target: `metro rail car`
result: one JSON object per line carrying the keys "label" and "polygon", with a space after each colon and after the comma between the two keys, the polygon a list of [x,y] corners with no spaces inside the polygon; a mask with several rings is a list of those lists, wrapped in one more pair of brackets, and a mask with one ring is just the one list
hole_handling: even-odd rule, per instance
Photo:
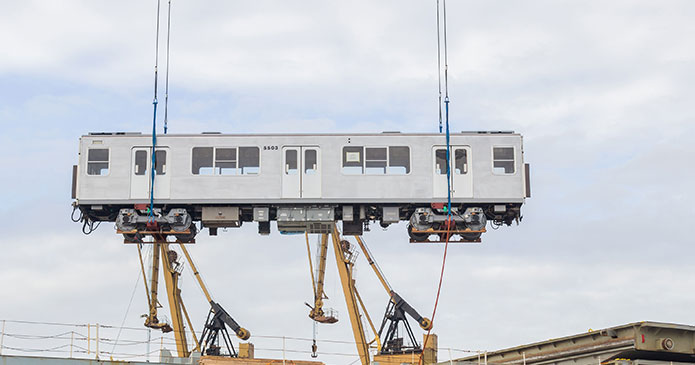
{"label": "metro rail car", "polygon": [[[524,162],[522,136],[514,132],[494,131],[452,133],[450,137],[450,181],[447,185],[447,150],[444,134],[409,134],[397,132],[366,134],[225,134],[215,133],[158,135],[154,150],[151,135],[136,133],[91,133],[80,138],[78,164],[73,167],[73,205],[87,228],[101,221],[115,222],[117,229],[134,242],[141,239],[141,233],[154,229],[190,242],[200,228],[208,228],[211,235],[217,234],[217,228],[238,227],[247,222],[257,222],[259,233],[270,234],[270,221],[276,221],[278,230],[283,233],[327,233],[335,222],[341,221],[343,234],[360,235],[374,221],[384,227],[402,221],[409,221],[408,231],[412,241],[425,241],[431,237],[455,234],[462,240],[477,241],[488,223],[495,225],[508,225],[521,219],[521,206],[530,195],[529,168]],[[451,192],[452,212],[447,212],[448,184]],[[150,195],[152,191],[154,209],[150,212]]]}

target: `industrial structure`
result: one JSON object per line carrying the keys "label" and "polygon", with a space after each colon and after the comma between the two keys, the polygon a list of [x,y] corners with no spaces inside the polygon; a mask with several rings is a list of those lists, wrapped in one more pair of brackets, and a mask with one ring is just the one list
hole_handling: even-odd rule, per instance
{"label": "industrial structure", "polygon": [[[144,279],[147,275],[141,252],[142,244],[154,245],[149,282],[145,279],[149,310],[144,326],[175,334],[178,358],[187,358],[194,354],[239,357],[226,328],[230,329],[242,340],[248,340],[251,332],[241,327],[225,309],[212,299],[184,244],[195,242],[196,234],[206,227],[213,237],[219,228],[239,227],[246,222],[257,222],[259,234],[269,234],[273,220],[281,233],[305,233],[314,295],[308,317],[319,323],[331,324],[339,321],[332,311],[323,308],[325,267],[330,245],[333,249],[360,364],[436,363],[436,336],[429,336],[433,321],[421,315],[388,283],[361,235],[375,222],[384,227],[407,220],[411,242],[478,242],[487,225],[499,226],[521,221],[521,206],[530,195],[529,166],[524,163],[522,137],[513,131],[448,133],[445,144],[440,134],[409,134],[386,132],[379,134],[302,134],[230,135],[207,133],[196,135],[144,135],[137,133],[93,133],[80,137],[78,164],[73,167],[73,221],[82,222],[85,234],[92,232],[100,222],[113,222],[126,243],[137,245]],[[356,287],[352,271],[360,249],[390,299],[382,321],[375,325]],[[199,339],[185,308],[178,282],[181,269],[175,245],[186,258],[211,308]],[[160,322],[157,316],[160,260],[171,314],[171,323]],[[316,271],[313,267],[309,234],[321,234],[316,254]],[[427,332],[421,345],[409,319]],[[317,356],[317,346],[314,338],[311,356]],[[187,331],[192,335],[194,345],[187,343]],[[355,237],[355,244],[344,238],[342,234]]]}
{"label": "industrial structure", "polygon": [[482,353],[450,361],[438,363],[441,365],[467,365],[498,364],[521,365],[530,364],[547,365],[592,365],[596,364],[613,365],[650,365],[663,364],[676,365],[695,364],[695,326],[655,322],[638,322],[599,330],[590,330],[584,333],[514,347],[491,352]]}

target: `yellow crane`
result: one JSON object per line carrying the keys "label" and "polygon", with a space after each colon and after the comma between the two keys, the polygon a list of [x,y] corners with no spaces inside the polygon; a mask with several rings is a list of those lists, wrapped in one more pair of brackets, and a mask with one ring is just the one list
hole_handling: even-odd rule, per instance
{"label": "yellow crane", "polygon": [[314,297],[314,301],[313,306],[307,303],[305,303],[310,309],[309,317],[317,322],[330,324],[338,322],[338,320],[332,310],[327,313],[323,310],[324,299],[328,299],[324,290],[326,262],[328,247],[328,234],[322,234],[317,255],[318,259],[317,276],[314,278],[314,271],[313,267],[308,233],[305,233],[310,270],[311,274]]}
{"label": "yellow crane", "polygon": [[[337,227],[333,226],[330,234],[336,259],[337,267],[349,316],[353,334],[361,364],[366,365],[371,363],[370,349],[374,347],[381,361],[399,361],[406,355],[410,355],[414,358],[421,353],[422,349],[417,342],[407,320],[406,315],[415,319],[423,330],[430,330],[432,325],[431,320],[422,316],[399,295],[392,288],[374,260],[373,256],[360,236],[354,236],[357,242],[377,277],[389,296],[389,304],[381,326],[377,331],[355,285],[353,274],[354,267],[357,256],[356,247],[347,240],[340,237]],[[317,274],[318,278],[314,278],[309,241],[307,233],[306,239],[314,292],[314,307],[308,305],[311,309],[309,317],[318,322],[327,323],[336,323],[326,321],[327,317],[322,309],[324,296],[323,289],[329,234],[322,234],[318,254],[318,267]],[[374,339],[368,340],[362,319],[364,316],[374,335]],[[405,328],[410,344],[405,344],[399,332],[401,326]],[[315,343],[311,350],[316,350]]]}
{"label": "yellow crane", "polygon": [[[419,353],[423,351],[419,345],[406,318],[406,314],[413,318],[423,330],[427,331],[432,328],[432,323],[430,319],[423,317],[398,294],[393,289],[388,282],[373,258],[363,239],[359,236],[354,236],[363,252],[368,262],[390,298],[385,315],[378,333],[382,338],[385,344],[379,351],[380,355],[415,353]],[[404,344],[403,337],[399,337],[399,325],[402,324],[410,340],[410,345]],[[387,333],[382,334],[385,328]]]}
{"label": "yellow crane", "polygon": [[[178,357],[189,357],[192,351],[200,351],[209,355],[220,355],[219,340],[221,336],[231,356],[236,356],[236,352],[227,333],[226,326],[230,327],[240,339],[247,340],[250,336],[250,332],[241,326],[217,303],[213,301],[196,267],[183,243],[177,242],[185,256],[191,269],[211,308],[200,341],[197,337],[181,296],[181,291],[178,286],[179,278],[183,268],[179,261],[177,252],[169,248],[170,244],[163,235],[153,235],[152,265],[149,286],[147,281],[142,253],[141,244],[137,244],[143,278],[145,282],[149,311],[145,318],[145,326],[162,331],[165,333],[173,331],[177,350]],[[158,290],[160,262],[163,268],[162,272],[165,282],[172,324],[160,322],[157,316],[158,308],[163,307],[158,300]],[[195,346],[190,350],[187,342],[184,318],[190,330]]]}
{"label": "yellow crane", "polygon": [[[193,350],[199,350],[198,343],[191,321],[181,297],[181,290],[177,287],[182,267],[178,261],[178,254],[174,251],[169,249],[169,244],[164,237],[154,237],[152,256],[152,264],[149,289],[145,278],[145,286],[148,300],[149,312],[145,319],[145,326],[165,332],[174,332],[178,357],[189,357],[192,350],[188,348],[184,323],[184,317],[196,344]],[[165,282],[171,318],[171,324],[160,322],[157,316],[158,308],[162,307],[158,299],[158,291],[160,260],[163,268],[162,272]],[[145,277],[144,264],[140,245],[138,243],[138,249],[143,277]]]}

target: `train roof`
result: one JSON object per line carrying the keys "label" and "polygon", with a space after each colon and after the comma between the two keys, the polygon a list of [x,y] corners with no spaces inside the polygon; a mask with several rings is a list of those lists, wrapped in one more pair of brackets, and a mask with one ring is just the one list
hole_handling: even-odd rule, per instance
{"label": "train roof", "polygon": [[[276,137],[289,136],[376,136],[389,135],[412,136],[439,136],[443,133],[403,133],[399,131],[385,131],[380,133],[232,133],[210,132],[204,132],[197,134],[158,134],[158,136],[175,137],[215,136],[253,137],[254,136]],[[140,132],[91,132],[81,137],[96,137],[101,136],[120,137],[148,136],[152,134],[144,134]],[[456,135],[521,135],[512,131],[462,131],[460,132],[451,132],[451,134]]]}

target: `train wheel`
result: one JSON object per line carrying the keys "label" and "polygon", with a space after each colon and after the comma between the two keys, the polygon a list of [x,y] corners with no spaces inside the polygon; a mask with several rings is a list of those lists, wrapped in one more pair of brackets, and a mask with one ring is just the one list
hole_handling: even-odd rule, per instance
{"label": "train wheel", "polygon": [[409,224],[407,228],[410,238],[418,242],[427,240],[429,236],[429,234],[425,233],[419,233],[413,232],[413,226]]}
{"label": "train wheel", "polygon": [[481,237],[482,233],[465,233],[461,235],[464,241],[470,242],[474,242],[478,240]]}
{"label": "train wheel", "polygon": [[195,224],[191,224],[189,228],[190,233],[182,234],[176,234],[176,239],[182,243],[185,243],[192,242],[195,237],[197,233],[197,228]]}

